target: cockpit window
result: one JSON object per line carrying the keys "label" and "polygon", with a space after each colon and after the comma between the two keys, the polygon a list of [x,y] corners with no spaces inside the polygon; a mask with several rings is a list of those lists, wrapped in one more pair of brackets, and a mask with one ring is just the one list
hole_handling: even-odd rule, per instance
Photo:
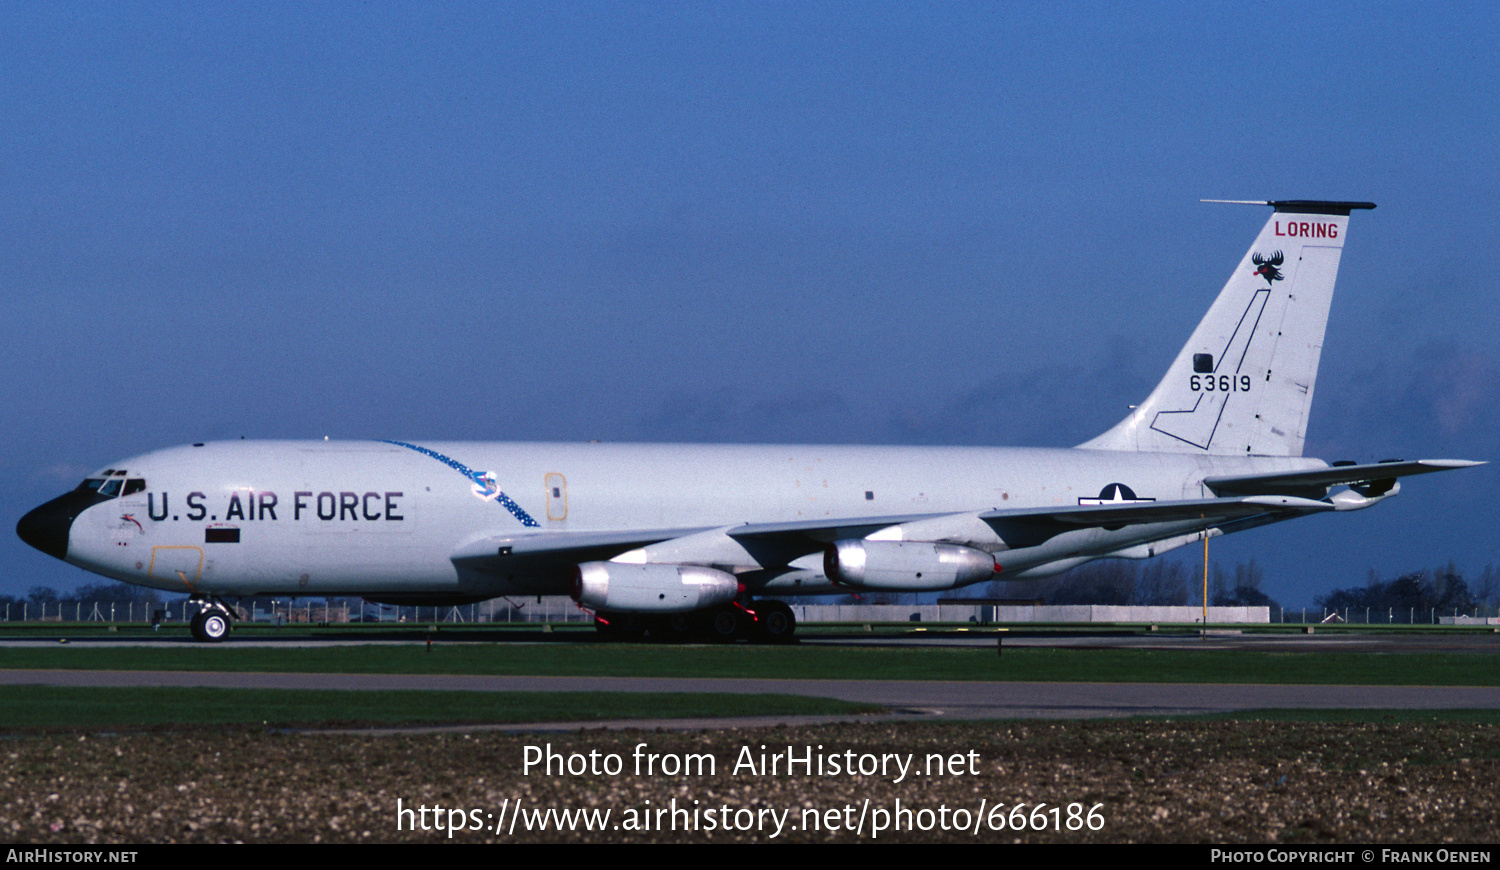
{"label": "cockpit window", "polygon": [[146,480],[139,478],[124,478],[111,476],[107,478],[87,478],[79,485],[78,489],[92,491],[106,498],[112,498],[123,495],[128,495],[145,491],[147,487]]}

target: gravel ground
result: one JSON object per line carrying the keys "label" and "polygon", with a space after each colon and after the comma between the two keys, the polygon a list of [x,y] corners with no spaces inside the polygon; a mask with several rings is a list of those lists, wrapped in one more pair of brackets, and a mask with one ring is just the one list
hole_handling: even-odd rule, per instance
{"label": "gravel ground", "polygon": [[[358,737],[215,730],[10,737],[0,756],[0,839],[16,842],[88,843],[243,842],[444,842],[448,821],[487,828],[455,831],[454,841],[868,841],[881,821],[880,841],[1035,841],[1281,843],[1494,843],[1500,838],[1500,726],[1445,723],[1325,724],[1245,722],[1097,722],[868,724],[701,732],[592,732],[538,735],[483,733]],[[603,831],[526,831],[529,814],[550,809],[610,811]],[[620,764],[620,774],[522,772],[527,746],[548,747],[582,767]],[[823,772],[785,774],[788,748],[823,762]],[[712,755],[715,769],[663,775],[660,766],[686,762],[690,755]],[[831,765],[882,762],[888,773],[846,775]],[[657,756],[655,776],[635,773],[636,748]],[[771,775],[736,762],[780,759]],[[928,755],[942,756],[945,769],[922,775]],[[1010,828],[1016,804],[1024,806],[1026,831]],[[915,769],[898,783],[896,764],[909,756]],[[666,824],[676,800],[678,830],[658,830]]]}

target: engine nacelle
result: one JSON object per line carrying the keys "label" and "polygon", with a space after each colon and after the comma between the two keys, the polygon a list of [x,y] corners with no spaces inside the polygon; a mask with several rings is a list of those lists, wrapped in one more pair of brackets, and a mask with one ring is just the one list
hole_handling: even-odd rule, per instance
{"label": "engine nacelle", "polygon": [[717,606],[733,601],[739,590],[738,580],[732,575],[715,569],[697,566],[668,564],[631,564],[611,562],[581,563],[572,597],[582,605],[597,610],[645,613],[679,613]]}
{"label": "engine nacelle", "polygon": [[876,590],[922,591],[954,588],[988,580],[998,571],[992,554],[970,547],[945,543],[850,539],[834,542],[825,553],[825,575],[840,585]]}

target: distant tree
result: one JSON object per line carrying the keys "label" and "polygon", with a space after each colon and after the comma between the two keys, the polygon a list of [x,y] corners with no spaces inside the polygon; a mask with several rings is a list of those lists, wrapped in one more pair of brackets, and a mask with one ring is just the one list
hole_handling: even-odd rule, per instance
{"label": "distant tree", "polygon": [[1134,563],[1110,559],[1091,562],[1057,576],[1043,587],[1042,596],[1047,603],[1061,605],[1080,604],[1127,605],[1135,603],[1136,569]]}
{"label": "distant tree", "polygon": [[1164,606],[1181,606],[1190,604],[1193,599],[1190,574],[1182,562],[1166,559],[1154,559],[1147,562],[1136,581],[1136,602],[1143,605]]}
{"label": "distant tree", "polygon": [[1209,605],[1214,606],[1223,606],[1230,596],[1228,577],[1219,564],[1214,562],[1211,569],[1208,587],[1209,595]]}
{"label": "distant tree", "polygon": [[1478,603],[1484,607],[1493,608],[1500,604],[1500,579],[1493,565],[1487,565],[1474,589],[1474,596]]}
{"label": "distant tree", "polygon": [[[1108,604],[1150,606],[1182,606],[1201,602],[1201,578],[1190,564],[1168,559],[1143,561],[1110,559],[1091,562],[1042,583],[1036,594],[1049,604]],[[1261,570],[1253,561],[1235,566],[1233,578],[1219,565],[1213,564],[1210,574],[1210,602],[1215,605],[1278,605],[1258,589],[1263,579]]]}
{"label": "distant tree", "polygon": [[1280,607],[1279,603],[1258,589],[1247,587],[1236,587],[1225,596],[1213,601],[1214,606],[1265,606],[1275,610]]}
{"label": "distant tree", "polygon": [[1235,566],[1233,584],[1231,588],[1217,564],[1214,566],[1211,603],[1215,606],[1266,606],[1274,609],[1280,607],[1279,603],[1264,593],[1260,587],[1263,582],[1263,572],[1252,557],[1248,563],[1240,563]]}
{"label": "distant tree", "polygon": [[1249,563],[1236,563],[1234,585],[1235,589],[1259,590],[1263,582],[1263,573],[1252,555]]}
{"label": "distant tree", "polygon": [[53,587],[42,585],[32,586],[28,591],[27,596],[28,601],[34,604],[56,604],[60,599],[58,591]]}
{"label": "distant tree", "polygon": [[1373,572],[1363,588],[1342,588],[1315,599],[1318,606],[1333,610],[1405,610],[1449,612],[1473,610],[1479,602],[1455,566],[1451,563],[1443,568],[1433,571],[1419,571],[1406,573],[1389,582],[1382,581]]}
{"label": "distant tree", "polygon": [[79,586],[75,592],[68,597],[69,600],[92,602],[112,602],[129,603],[134,602],[157,603],[160,599],[157,590],[120,582],[105,582]]}
{"label": "distant tree", "polygon": [[1403,575],[1387,584],[1378,583],[1373,586],[1367,586],[1369,600],[1365,606],[1393,608],[1425,608],[1430,606],[1428,591],[1423,588],[1423,574],[1418,572]]}
{"label": "distant tree", "polygon": [[1445,567],[1434,572],[1431,579],[1431,606],[1441,610],[1455,610],[1463,611],[1473,609],[1477,603],[1472,592],[1454,564],[1450,562]]}
{"label": "distant tree", "polygon": [[1367,589],[1341,588],[1325,595],[1315,597],[1315,602],[1319,607],[1332,611],[1359,610],[1369,606],[1376,596]]}

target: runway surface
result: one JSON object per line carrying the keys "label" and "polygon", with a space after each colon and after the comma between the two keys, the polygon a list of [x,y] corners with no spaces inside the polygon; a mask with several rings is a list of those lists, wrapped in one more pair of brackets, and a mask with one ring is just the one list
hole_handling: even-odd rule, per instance
{"label": "runway surface", "polygon": [[[798,644],[809,647],[844,646],[848,647],[995,648],[998,640],[1005,648],[1142,649],[1183,650],[1239,650],[1269,652],[1457,652],[1500,654],[1500,628],[1445,631],[1320,631],[1313,633],[1270,633],[1229,630],[1152,632],[1137,630],[1063,632],[995,628],[975,630],[942,629],[891,634],[850,631],[807,633],[799,636]],[[292,630],[232,635],[220,648],[323,648],[341,646],[402,646],[422,643],[427,635],[419,632],[394,637],[388,632],[339,632],[336,636]],[[186,634],[121,633],[115,634],[16,636],[0,637],[0,648],[56,648],[65,643],[75,648],[168,647],[201,648]],[[594,632],[499,631],[447,626],[430,634],[435,643],[584,645],[599,642]]]}
{"label": "runway surface", "polygon": [[[55,670],[0,670],[0,685],[217,687],[322,690],[434,690],[500,692],[656,692],[802,695],[879,705],[890,712],[877,718],[902,720],[1125,717],[1202,714],[1261,709],[1369,709],[1382,710],[1500,709],[1500,687],[1293,685],[1200,683],[1155,683],[721,679],[656,677],[564,677],[203,672]],[[1004,635],[1003,646],[1093,648],[1362,652],[1461,652],[1475,654],[1476,667],[1491,667],[1500,646],[1500,634],[1487,632],[1439,633],[1213,634],[1162,634],[1139,632],[1029,635],[1018,632]],[[804,638],[806,646],[995,647],[995,633],[932,632],[896,636],[862,636],[857,633]],[[716,720],[641,720],[496,726],[521,730],[563,730],[606,727],[677,728],[796,724],[852,718],[779,716]],[[335,640],[289,633],[281,637],[233,638],[224,647],[300,647],[371,643],[368,638]],[[69,646],[104,648],[132,645],[197,647],[187,638],[138,637],[72,639]],[[0,639],[0,647],[57,647],[60,638]],[[510,637],[498,643],[571,643],[590,642],[586,637],[568,639],[538,634],[536,638]],[[462,632],[441,632],[443,643],[463,642]],[[410,638],[386,643],[412,644]]]}
{"label": "runway surface", "polygon": [[[0,684],[119,687],[142,686],[335,690],[435,690],[497,692],[573,691],[787,694],[838,699],[886,706],[893,718],[994,719],[1027,718],[1078,718],[1199,714],[1257,709],[1500,709],[1500,687],[1354,686],[1317,685],[1010,682],[930,682],[882,680],[797,680],[595,677],[557,677],[140,671],[2,670]],[[743,724],[815,721],[804,717],[758,717]],[[551,723],[559,728],[607,727],[602,723]],[[635,719],[629,727],[650,727]],[[818,717],[817,722],[844,717]]]}

